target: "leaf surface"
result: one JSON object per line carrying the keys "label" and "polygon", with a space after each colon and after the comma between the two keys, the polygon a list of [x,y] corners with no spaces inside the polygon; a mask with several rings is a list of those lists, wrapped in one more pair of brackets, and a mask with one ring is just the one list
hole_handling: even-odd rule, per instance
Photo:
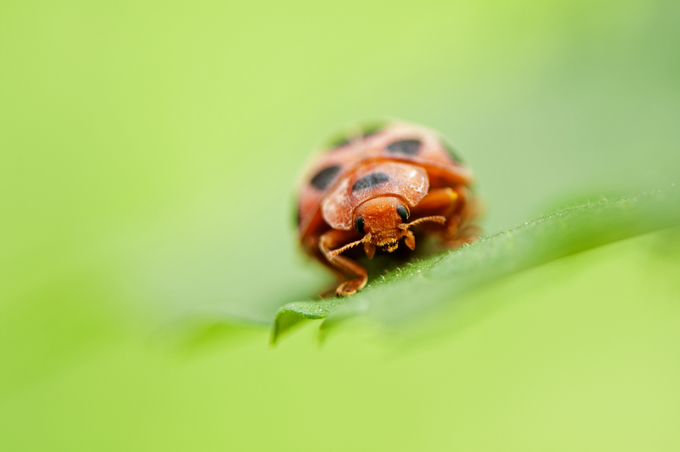
{"label": "leaf surface", "polygon": [[351,297],[314,301],[301,301],[288,304],[280,309],[273,326],[271,337],[274,342],[286,331],[306,319],[325,319],[321,326],[324,331],[344,320],[360,316],[388,329],[398,328],[440,308],[454,304],[470,291],[512,274],[567,256],[621,240],[663,229],[680,226],[680,190],[673,188],[631,197],[585,204],[561,210],[480,240],[463,248],[439,254],[422,261],[414,262],[375,279],[361,292]]}

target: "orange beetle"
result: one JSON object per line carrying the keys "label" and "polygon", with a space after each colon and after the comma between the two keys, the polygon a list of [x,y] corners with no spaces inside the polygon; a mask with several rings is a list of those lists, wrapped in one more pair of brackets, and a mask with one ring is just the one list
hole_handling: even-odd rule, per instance
{"label": "orange beetle", "polygon": [[476,240],[479,229],[470,223],[476,217],[476,203],[469,190],[472,180],[472,174],[438,133],[424,127],[402,122],[376,122],[358,127],[328,145],[310,166],[299,189],[298,208],[298,234],[303,249],[346,280],[336,288],[337,295],[350,295],[363,288],[367,282],[367,271],[361,264],[341,253],[361,244],[370,260],[378,249],[390,253],[397,249],[402,238],[409,249],[415,249],[415,237],[412,228],[419,229],[424,222],[430,225],[422,232],[439,235],[442,246],[454,248]]}

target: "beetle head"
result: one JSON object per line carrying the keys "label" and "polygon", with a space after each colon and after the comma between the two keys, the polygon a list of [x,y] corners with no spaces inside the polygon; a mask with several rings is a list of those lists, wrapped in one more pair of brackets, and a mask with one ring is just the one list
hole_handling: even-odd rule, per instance
{"label": "beetle head", "polygon": [[400,239],[405,237],[405,244],[411,249],[415,249],[415,237],[410,229],[413,225],[428,221],[437,222],[443,224],[447,220],[442,216],[423,217],[407,224],[410,215],[410,211],[406,204],[401,198],[394,196],[380,196],[366,201],[358,206],[353,213],[353,223],[356,230],[365,235],[362,239],[344,246],[331,252],[331,258],[348,249],[362,243],[368,257],[372,258],[375,252],[376,247],[388,252],[393,252],[398,248]]}
{"label": "beetle head", "polygon": [[355,229],[366,236],[370,237],[366,242],[374,247],[378,247],[386,251],[391,252],[397,249],[399,241],[405,234],[406,230],[398,227],[408,221],[409,211],[402,200],[393,196],[381,196],[369,200],[363,203],[356,208],[353,216]]}

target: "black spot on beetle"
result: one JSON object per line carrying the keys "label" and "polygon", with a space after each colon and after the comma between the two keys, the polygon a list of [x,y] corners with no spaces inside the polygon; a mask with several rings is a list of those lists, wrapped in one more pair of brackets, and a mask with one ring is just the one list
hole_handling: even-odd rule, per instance
{"label": "black spot on beetle", "polygon": [[389,177],[386,173],[379,172],[366,175],[356,181],[352,187],[352,191],[358,191],[389,181]]}
{"label": "black spot on beetle", "polygon": [[395,154],[401,154],[410,156],[415,155],[419,152],[422,144],[420,140],[414,139],[406,139],[393,142],[386,147],[387,152]]}
{"label": "black spot on beetle", "polygon": [[321,170],[311,179],[310,184],[318,190],[324,190],[329,187],[339,172],[341,167],[337,165],[333,165],[325,168]]}

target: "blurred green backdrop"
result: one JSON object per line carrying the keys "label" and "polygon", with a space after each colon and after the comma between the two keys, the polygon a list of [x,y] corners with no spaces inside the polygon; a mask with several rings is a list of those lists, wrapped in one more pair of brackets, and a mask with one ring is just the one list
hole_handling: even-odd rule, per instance
{"label": "blurred green backdrop", "polygon": [[678,248],[666,233],[643,237],[566,259],[501,282],[472,297],[483,312],[464,328],[400,353],[373,337],[342,333],[320,349],[311,337],[314,324],[274,349],[266,348],[267,328],[238,327],[207,345],[189,346],[168,332],[177,322],[205,311],[245,324],[266,324],[281,304],[314,294],[328,282],[328,274],[298,256],[290,217],[296,180],[315,143],[341,125],[376,116],[392,116],[432,126],[451,138],[473,169],[487,205],[486,231],[492,233],[577,201],[665,187],[680,181],[680,3],[671,1],[523,1],[511,2],[135,2],[8,2],[0,7],[0,450],[311,450],[315,449],[420,450],[677,450],[680,397]]}

